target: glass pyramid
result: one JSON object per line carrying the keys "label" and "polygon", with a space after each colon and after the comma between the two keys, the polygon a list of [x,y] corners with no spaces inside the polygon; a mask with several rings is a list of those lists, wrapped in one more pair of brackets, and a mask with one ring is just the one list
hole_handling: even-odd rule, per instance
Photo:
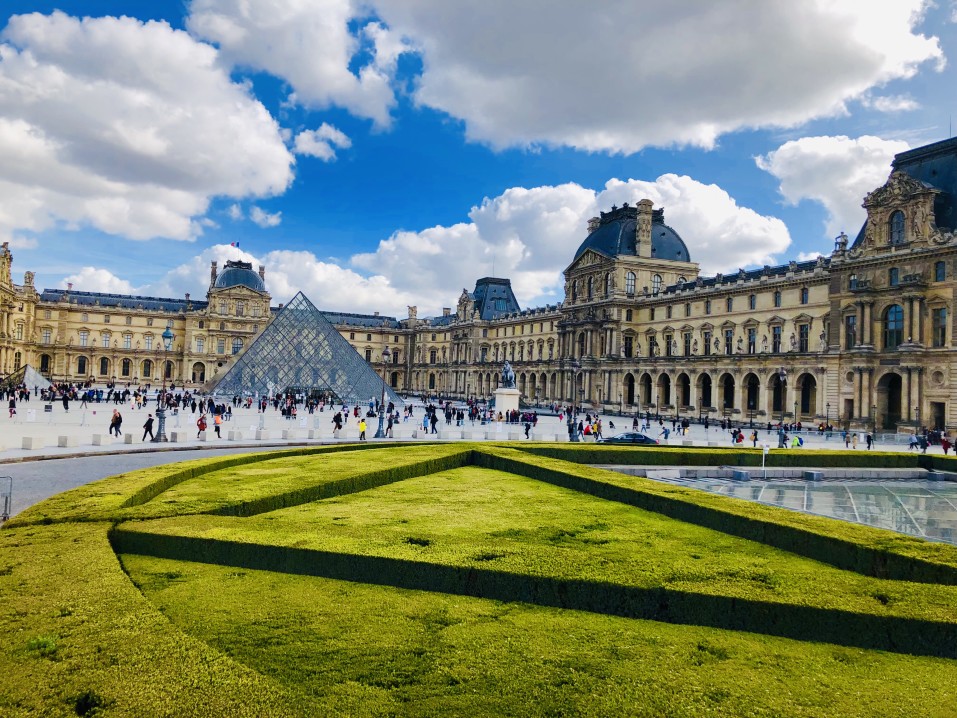
{"label": "glass pyramid", "polygon": [[26,364],[0,381],[0,390],[6,390],[23,384],[32,392],[47,389],[51,386],[51,382],[38,372],[31,365]]}
{"label": "glass pyramid", "polygon": [[[380,398],[384,380],[300,291],[277,315],[232,367],[212,386],[211,393],[220,396],[273,395],[278,392],[303,394],[338,403],[365,404]],[[403,403],[393,390],[386,386],[386,402]]]}

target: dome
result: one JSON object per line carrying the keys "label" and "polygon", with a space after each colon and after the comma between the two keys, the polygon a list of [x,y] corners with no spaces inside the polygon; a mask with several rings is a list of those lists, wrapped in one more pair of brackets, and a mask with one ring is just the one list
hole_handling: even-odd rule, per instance
{"label": "dome", "polygon": [[[626,205],[621,208],[613,208],[611,212],[602,214],[597,227],[591,232],[578,249],[575,255],[575,260],[587,250],[591,249],[610,257],[623,255],[637,256],[636,236],[638,208]],[[652,210],[652,239],[651,258],[685,262],[691,261],[686,245],[674,229],[664,223],[664,209]]]}
{"label": "dome", "polygon": [[262,278],[253,270],[251,263],[227,261],[224,270],[217,276],[214,287],[218,289],[223,289],[238,286],[244,286],[258,292],[265,293],[265,286]]}

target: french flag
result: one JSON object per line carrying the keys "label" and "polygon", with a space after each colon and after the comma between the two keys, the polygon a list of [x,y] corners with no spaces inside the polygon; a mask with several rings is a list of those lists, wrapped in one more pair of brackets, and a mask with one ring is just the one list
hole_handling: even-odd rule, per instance
{"label": "french flag", "polygon": [[241,243],[237,241],[236,242],[232,242],[231,241],[230,246],[233,247],[239,248],[240,244]]}

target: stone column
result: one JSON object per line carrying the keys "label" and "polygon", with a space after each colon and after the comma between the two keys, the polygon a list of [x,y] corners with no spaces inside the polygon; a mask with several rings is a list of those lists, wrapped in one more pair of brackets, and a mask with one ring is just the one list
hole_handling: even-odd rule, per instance
{"label": "stone column", "polygon": [[906,371],[905,390],[905,394],[907,405],[904,415],[904,419],[907,421],[912,421],[912,409],[913,405],[912,396],[912,370],[909,366],[903,370]]}
{"label": "stone column", "polygon": [[860,301],[858,304],[858,322],[859,328],[858,335],[858,345],[866,344],[867,340],[866,311],[864,302]]}

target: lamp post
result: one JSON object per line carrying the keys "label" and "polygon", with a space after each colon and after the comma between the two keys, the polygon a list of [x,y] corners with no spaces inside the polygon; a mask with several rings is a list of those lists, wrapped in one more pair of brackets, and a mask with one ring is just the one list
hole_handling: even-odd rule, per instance
{"label": "lamp post", "polygon": [[876,434],[876,405],[872,405],[871,409],[872,423],[872,432]]}
{"label": "lamp post", "polygon": [[[579,439],[575,422],[575,413],[572,406],[567,413],[567,428],[570,442],[579,442]],[[573,372],[573,385],[571,391],[571,402],[574,406],[575,400],[575,389],[577,386],[577,377],[581,370],[581,364],[576,360],[572,360],[570,366]]]}
{"label": "lamp post", "polygon": [[785,407],[787,372],[782,366],[778,373],[780,389],[780,406],[781,414],[778,441],[778,448],[785,448],[785,443],[784,439],[785,435],[784,429]]}
{"label": "lamp post", "polygon": [[829,402],[827,403],[826,404],[826,416],[825,427],[829,427],[830,426],[829,421],[829,416],[830,406]]}
{"label": "lamp post", "polygon": [[158,425],[158,429],[156,434],[152,441],[154,443],[169,442],[165,432],[166,408],[166,370],[168,353],[171,349],[174,336],[168,325],[161,336],[163,341],[164,351],[163,366],[161,367],[162,379],[162,387],[160,396],[157,405],[156,413]]}
{"label": "lamp post", "polygon": [[390,347],[386,346],[383,351],[382,355],[383,365],[383,370],[381,394],[378,417],[378,427],[374,437],[380,439],[385,437],[384,421],[385,405],[386,383],[386,374],[388,367],[388,363],[391,357]]}

